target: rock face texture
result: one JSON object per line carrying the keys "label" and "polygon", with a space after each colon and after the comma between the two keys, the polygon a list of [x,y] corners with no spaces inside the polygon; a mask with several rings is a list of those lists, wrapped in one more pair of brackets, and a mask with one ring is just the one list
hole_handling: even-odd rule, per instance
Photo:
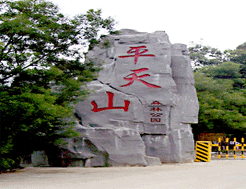
{"label": "rock face texture", "polygon": [[100,45],[88,53],[87,60],[91,60],[98,65],[102,65],[103,69],[99,73],[98,79],[88,84],[88,88],[94,92],[86,99],[78,103],[75,108],[77,117],[81,120],[77,123],[77,128],[81,135],[79,138],[69,140],[68,150],[71,158],[73,158],[77,161],[83,160],[83,165],[88,166],[104,166],[108,165],[112,166],[127,165],[157,165],[163,162],[192,162],[194,159],[194,143],[193,136],[190,124],[198,122],[198,110],[199,108],[189,56],[186,45],[180,44],[171,44],[165,32],[141,33],[131,30],[121,30],[120,35],[113,35],[106,37]]}

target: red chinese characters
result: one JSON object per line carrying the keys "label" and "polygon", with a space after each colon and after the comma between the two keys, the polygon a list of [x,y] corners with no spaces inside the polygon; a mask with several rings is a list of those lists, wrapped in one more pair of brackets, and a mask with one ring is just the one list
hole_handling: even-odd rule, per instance
{"label": "red chinese characters", "polygon": [[130,101],[126,100],[124,100],[124,104],[125,102],[124,106],[120,107],[121,106],[115,106],[114,108],[113,103],[114,94],[110,92],[106,91],[108,92],[106,92],[108,96],[108,107],[98,108],[98,106],[96,102],[94,101],[93,101],[90,103],[94,106],[93,107],[92,111],[94,112],[98,112],[106,110],[118,109],[122,109],[126,112],[127,112],[130,104]]}
{"label": "red chinese characters", "polygon": [[161,121],[161,115],[164,115],[160,112],[162,112],[161,106],[164,106],[158,101],[153,101],[150,106],[151,107],[150,111],[154,113],[150,113],[151,116],[150,121],[150,122],[154,123],[152,122],[156,122],[160,123]]}
{"label": "red chinese characters", "polygon": [[146,46],[139,46],[137,47],[130,47],[130,50],[127,51],[127,54],[132,54],[133,52],[133,55],[118,56],[120,57],[118,58],[123,58],[134,57],[134,64],[137,64],[138,59],[140,56],[151,57],[155,57],[155,55],[151,54],[143,54],[149,51],[146,48]]}
{"label": "red chinese characters", "polygon": [[129,83],[124,85],[119,86],[122,87],[131,86],[129,85],[133,84],[134,81],[137,81],[142,83],[151,88],[160,88],[162,87],[152,84],[151,84],[141,79],[142,78],[151,76],[149,74],[145,74],[138,76],[137,75],[137,74],[148,70],[148,68],[143,68],[135,70],[130,70],[135,73],[130,74],[123,78],[128,81],[129,81]]}
{"label": "red chinese characters", "polygon": [[[136,74],[146,71],[150,70],[147,68],[141,68],[139,69],[130,70],[134,73],[132,73],[123,78],[125,80],[129,81],[129,83],[119,86],[122,87],[126,87],[131,85],[136,81],[143,83],[145,85],[150,88],[161,88],[161,87],[147,82],[141,78],[149,77],[151,75],[147,74],[144,74],[139,76]],[[138,59],[140,56],[151,57],[155,57],[155,55],[153,54],[144,54],[149,51],[148,50],[146,47],[147,46],[139,46],[135,47],[130,47],[130,50],[127,51],[127,54],[131,54],[133,55],[129,55],[119,56],[119,58],[125,58],[134,57],[134,64],[137,64]]]}

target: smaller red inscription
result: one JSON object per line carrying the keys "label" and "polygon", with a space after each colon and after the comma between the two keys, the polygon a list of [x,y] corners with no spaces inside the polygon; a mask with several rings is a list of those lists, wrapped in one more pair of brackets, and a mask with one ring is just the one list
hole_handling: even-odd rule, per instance
{"label": "smaller red inscription", "polygon": [[164,114],[161,113],[151,113],[150,115],[153,117],[162,117],[160,116]]}
{"label": "smaller red inscription", "polygon": [[161,107],[163,105],[158,101],[154,101],[151,103],[151,107],[150,111],[157,111],[158,112],[163,110],[159,107]]}
{"label": "smaller red inscription", "polygon": [[161,107],[153,107],[149,110],[152,111],[157,111],[158,112],[163,110],[159,108]]}
{"label": "smaller red inscription", "polygon": [[151,122],[161,122],[161,118],[151,118]]}
{"label": "smaller red inscription", "polygon": [[158,106],[163,105],[158,101],[154,101],[150,104],[154,106]]}
{"label": "smaller red inscription", "polygon": [[149,114],[151,115],[150,122],[151,122],[154,123],[152,122],[160,123],[161,121],[161,116],[164,114],[160,113],[162,110],[160,107],[164,106],[158,101],[154,101],[150,104],[152,105],[149,105],[150,109],[150,111],[154,112]]}

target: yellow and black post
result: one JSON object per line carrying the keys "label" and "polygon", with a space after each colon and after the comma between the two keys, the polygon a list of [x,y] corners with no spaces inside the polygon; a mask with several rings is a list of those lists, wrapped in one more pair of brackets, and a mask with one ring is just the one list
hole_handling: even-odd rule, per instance
{"label": "yellow and black post", "polygon": [[241,138],[241,144],[242,142],[241,147],[241,157],[243,160],[244,156],[244,138]]}
{"label": "yellow and black post", "polygon": [[221,155],[221,138],[218,138],[218,144],[219,142],[218,147],[218,157],[220,160],[221,156],[220,153]]}
{"label": "yellow and black post", "polygon": [[234,138],[234,145],[233,149],[234,153],[234,159],[236,159],[236,138]]}
{"label": "yellow and black post", "polygon": [[196,144],[196,157],[195,161],[198,162],[209,162],[211,159],[211,148],[212,144],[211,141],[197,141]]}
{"label": "yellow and black post", "polygon": [[226,138],[226,159],[228,159],[229,155],[229,138]]}

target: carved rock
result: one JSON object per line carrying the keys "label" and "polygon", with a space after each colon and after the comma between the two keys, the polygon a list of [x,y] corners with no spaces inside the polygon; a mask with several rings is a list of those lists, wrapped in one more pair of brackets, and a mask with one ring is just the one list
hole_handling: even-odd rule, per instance
{"label": "carved rock", "polygon": [[[99,76],[97,80],[89,83],[87,87],[93,91],[88,98],[76,104],[75,111],[80,120],[80,124],[78,124],[78,131],[82,134],[78,139],[69,141],[68,149],[72,154],[73,158],[78,157],[86,159],[86,166],[102,166],[109,165],[113,166],[124,165],[158,165],[162,162],[192,162],[194,159],[194,142],[190,124],[198,122],[198,110],[199,108],[189,56],[186,45],[180,44],[171,44],[165,32],[141,33],[131,30],[122,30],[120,35],[113,35],[106,37],[100,45],[88,53],[87,60],[91,59],[98,65],[102,65],[103,69],[99,72]],[[109,47],[103,46],[104,42],[110,43]]]}

